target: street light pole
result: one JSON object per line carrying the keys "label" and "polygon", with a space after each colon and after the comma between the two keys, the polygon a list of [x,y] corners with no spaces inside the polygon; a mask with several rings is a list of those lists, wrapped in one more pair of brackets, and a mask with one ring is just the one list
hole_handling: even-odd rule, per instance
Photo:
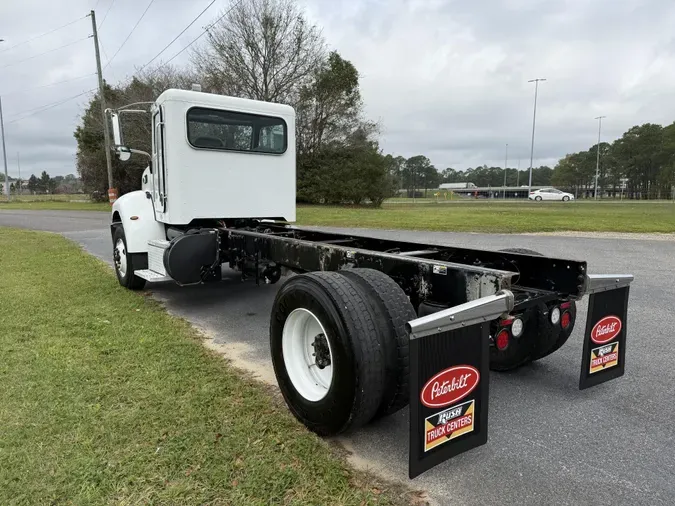
{"label": "street light pole", "polygon": [[516,186],[519,187],[519,181],[520,163],[520,158],[518,158],[517,171],[517,182]]}
{"label": "street light pole", "polygon": [[8,175],[7,158],[5,140],[4,125],[2,109],[2,100],[0,96],[0,135],[2,140],[2,144],[4,165],[4,177],[5,175],[4,187],[8,202],[11,199],[9,181]]}
{"label": "street light pole", "polygon": [[17,152],[17,156],[18,174],[19,176],[17,193],[20,195],[23,193],[21,191],[23,182],[21,178],[20,159],[20,154],[21,153]]}
{"label": "street light pole", "polygon": [[504,201],[506,199],[505,194],[506,183],[507,177],[507,169],[508,149],[508,144],[507,142],[505,149],[505,154],[504,175],[504,182],[503,197]]}
{"label": "street light pole", "polygon": [[603,118],[606,118],[606,116],[601,116],[594,118],[599,121],[598,128],[598,139],[597,148],[596,169],[595,182],[594,199],[597,200],[598,185],[599,171],[600,149],[601,124]]}
{"label": "street light pole", "polygon": [[529,172],[528,197],[531,192],[532,182],[533,158],[534,143],[535,131],[536,117],[536,113],[538,90],[538,82],[547,80],[543,78],[536,78],[538,79],[529,80],[528,83],[535,82],[535,91],[534,104],[533,121],[531,143],[531,152]]}

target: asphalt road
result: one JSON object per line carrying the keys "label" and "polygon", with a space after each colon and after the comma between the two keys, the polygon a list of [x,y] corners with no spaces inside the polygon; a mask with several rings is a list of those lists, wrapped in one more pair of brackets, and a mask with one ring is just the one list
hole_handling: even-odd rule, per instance
{"label": "asphalt road", "polygon": [[[490,374],[489,444],[446,462],[413,481],[411,485],[426,490],[438,504],[495,504],[508,505],[581,504],[650,505],[675,504],[675,345],[671,333],[675,327],[675,242],[668,241],[388,231],[370,231],[361,234],[485,248],[528,247],[546,254],[588,260],[590,273],[633,273],[636,279],[631,289],[628,329],[627,366],[625,377],[582,392],[577,390],[585,309],[580,307],[580,320],[569,343],[553,355],[511,374]],[[181,288],[171,284],[154,285],[152,291],[169,309],[203,329],[244,366],[271,378],[271,365],[268,354],[268,320],[273,298],[279,285],[257,287],[251,282],[241,283],[238,274],[227,271],[221,284]],[[0,224],[59,232],[82,245],[87,251],[109,262],[111,246],[107,214],[88,212],[16,211],[0,211]],[[407,409],[367,427],[344,440],[359,460],[388,476],[407,481]]]}

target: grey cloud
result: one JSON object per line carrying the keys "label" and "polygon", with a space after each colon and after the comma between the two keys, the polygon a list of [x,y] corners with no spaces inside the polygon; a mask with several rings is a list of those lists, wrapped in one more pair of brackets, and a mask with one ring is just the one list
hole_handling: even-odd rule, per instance
{"label": "grey cloud", "polygon": [[[528,165],[534,88],[526,80],[539,76],[549,79],[540,88],[534,164],[554,164],[559,157],[594,145],[597,137],[597,123],[592,118],[601,114],[609,116],[603,124],[603,140],[612,140],[632,125],[647,122],[668,124],[675,120],[672,91],[675,87],[675,4],[666,0],[487,0],[475,3],[462,0],[301,0],[309,16],[322,28],[328,43],[356,65],[363,77],[362,90],[368,116],[382,123],[381,146],[385,151],[406,156],[425,153],[438,168],[503,164],[504,144],[509,143],[511,167],[520,156],[522,169]],[[10,52],[1,52],[7,46],[86,14],[97,1],[28,0],[1,3],[0,19],[9,19],[0,36],[8,41],[0,45],[0,66],[90,34],[90,19]],[[86,101],[79,99],[7,127],[8,152],[11,160],[18,149],[26,160],[22,172],[51,167],[55,174],[74,172],[75,142],[71,134]],[[112,82],[126,79],[170,41],[205,6],[179,0],[165,0],[154,4],[137,30],[104,74]],[[92,42],[87,40],[66,49],[0,70],[0,95],[94,72]],[[6,96],[3,101],[7,121],[26,110],[71,96],[97,85],[94,77],[71,83]],[[147,4],[115,2],[100,32],[103,48],[111,58]],[[221,0],[162,56],[168,59],[190,41],[230,2]],[[101,21],[112,0],[100,0],[96,13]],[[174,62],[186,62],[188,51]]]}

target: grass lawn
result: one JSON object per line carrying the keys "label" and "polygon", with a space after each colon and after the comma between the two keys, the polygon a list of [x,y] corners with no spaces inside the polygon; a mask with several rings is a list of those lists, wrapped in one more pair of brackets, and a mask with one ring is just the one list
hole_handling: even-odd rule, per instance
{"label": "grass lawn", "polygon": [[502,202],[479,202],[438,203],[430,202],[416,204],[386,203],[381,209],[315,206],[300,206],[297,211],[298,224],[305,225],[418,230],[509,233],[526,232],[571,231],[650,232],[675,233],[675,202],[574,202],[570,203]]}
{"label": "grass lawn", "polygon": [[[570,231],[596,232],[675,233],[675,204],[671,201],[580,201],[568,203],[512,201],[500,202],[464,200],[436,202],[432,199],[418,199],[414,205],[409,199],[391,199],[379,209],[357,207],[297,206],[297,225],[445,231],[510,233]],[[89,210],[110,212],[110,205],[106,203],[42,201],[38,202],[0,202],[0,209],[73,210]]]}
{"label": "grass lawn", "polygon": [[106,202],[102,203],[96,203],[88,201],[42,200],[28,201],[13,199],[11,202],[4,201],[0,201],[0,210],[7,209],[22,209],[45,210],[69,210],[92,211],[101,211],[110,212],[111,208],[110,204]]}
{"label": "grass lawn", "polygon": [[0,296],[0,505],[21,504],[234,504],[398,504],[411,498],[348,468],[330,445],[310,433],[294,420],[273,390],[246,378],[201,344],[199,335],[183,321],[170,316],[151,298],[119,288],[111,270],[63,238],[50,234],[0,228],[0,263],[3,273]]}

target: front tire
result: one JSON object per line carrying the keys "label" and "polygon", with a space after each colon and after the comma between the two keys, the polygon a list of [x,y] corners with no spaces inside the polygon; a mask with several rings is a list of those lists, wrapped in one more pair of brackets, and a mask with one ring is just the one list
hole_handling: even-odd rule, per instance
{"label": "front tire", "polygon": [[361,289],[350,279],[337,273],[324,271],[294,276],[281,287],[274,301],[270,324],[270,344],[272,361],[280,390],[293,415],[309,429],[324,436],[355,430],[369,422],[375,415],[382,401],[385,379],[383,347],[375,316]]}
{"label": "front tire", "polygon": [[562,201],[565,202],[569,201],[571,199],[567,196],[563,196]]}
{"label": "front tire", "polygon": [[133,290],[140,290],[144,288],[146,280],[135,275],[135,265],[138,259],[138,254],[132,254],[127,251],[127,245],[123,227],[121,225],[116,227],[113,237],[113,256],[115,272],[121,286]]}

